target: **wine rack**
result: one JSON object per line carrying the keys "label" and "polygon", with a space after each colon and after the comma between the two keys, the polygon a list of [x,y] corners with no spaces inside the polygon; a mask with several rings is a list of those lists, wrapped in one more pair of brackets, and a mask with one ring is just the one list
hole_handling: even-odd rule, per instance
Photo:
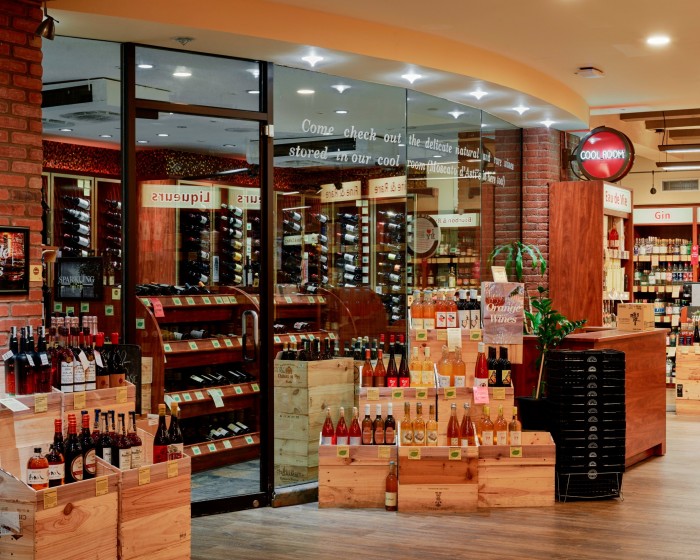
{"label": "wine rack", "polygon": [[97,179],[98,194],[97,198],[98,213],[103,219],[100,225],[96,242],[97,250],[104,258],[104,264],[107,286],[121,284],[123,255],[122,216],[121,183]]}
{"label": "wine rack", "polygon": [[364,222],[363,205],[353,207],[343,207],[336,213],[335,228],[336,251],[335,263],[334,284],[339,287],[351,288],[369,284],[368,268],[369,248],[365,251],[367,236],[361,229],[369,227]]}
{"label": "wine rack", "polygon": [[381,296],[390,326],[406,318],[406,264],[405,253],[406,231],[406,215],[404,202],[382,203],[376,210],[376,252],[377,256],[376,265],[376,290]]}
{"label": "wine rack", "polygon": [[59,247],[63,257],[85,257],[94,255],[93,246],[92,199],[91,195],[93,182],[91,179],[65,176],[54,176],[54,216],[53,243]]}
{"label": "wine rack", "polygon": [[181,239],[180,276],[181,282],[192,285],[203,284],[209,284],[211,273],[211,260],[212,244],[211,223],[209,213],[205,211],[189,210],[182,210],[179,215],[179,228]]}

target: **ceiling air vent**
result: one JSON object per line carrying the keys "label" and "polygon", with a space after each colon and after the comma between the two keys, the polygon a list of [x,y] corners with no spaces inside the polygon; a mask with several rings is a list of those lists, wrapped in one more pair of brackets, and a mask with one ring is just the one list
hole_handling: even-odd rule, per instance
{"label": "ceiling air vent", "polygon": [[662,191],[666,192],[681,191],[699,191],[699,179],[688,179],[686,180],[678,180],[662,181]]}

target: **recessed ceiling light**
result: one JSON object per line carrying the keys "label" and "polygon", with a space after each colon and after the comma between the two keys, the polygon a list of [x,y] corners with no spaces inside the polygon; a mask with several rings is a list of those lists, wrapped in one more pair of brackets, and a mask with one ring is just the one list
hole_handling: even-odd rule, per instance
{"label": "recessed ceiling light", "polygon": [[345,110],[340,109],[335,111],[336,114],[347,114],[348,112],[349,111]]}
{"label": "recessed ceiling light", "polygon": [[316,64],[325,59],[321,56],[315,55],[316,54],[312,54],[304,57],[302,57],[302,60],[308,63],[311,67],[315,67]]}
{"label": "recessed ceiling light", "polygon": [[550,126],[556,123],[554,122],[556,121],[549,120],[545,120],[540,123],[544,125],[548,128],[552,127]]}
{"label": "recessed ceiling light", "polygon": [[520,106],[513,107],[513,110],[517,112],[520,116],[521,115],[530,109],[527,107],[522,105],[518,105]]}
{"label": "recessed ceiling light", "polygon": [[664,46],[669,44],[671,40],[667,35],[651,35],[646,40],[647,45],[654,46]]}
{"label": "recessed ceiling light", "polygon": [[152,69],[154,65],[150,64],[142,63],[144,64],[139,64],[136,66],[140,69]]}
{"label": "recessed ceiling light", "polygon": [[189,70],[183,67],[178,67],[175,72],[173,72],[172,76],[175,77],[190,77],[192,74]]}
{"label": "recessed ceiling light", "polygon": [[466,113],[464,111],[452,110],[454,111],[450,111],[448,114],[452,115],[455,119],[460,118],[458,117]]}
{"label": "recessed ceiling light", "polygon": [[62,132],[71,132],[74,130],[70,128],[60,128],[59,131]]}
{"label": "recessed ceiling light", "polygon": [[403,143],[399,143],[398,146],[399,147],[404,147],[407,145]]}
{"label": "recessed ceiling light", "polygon": [[167,133],[158,133],[157,136],[160,137],[167,137],[170,135]]}
{"label": "recessed ceiling light", "polygon": [[112,138],[112,135],[110,134],[100,134],[99,137],[102,138]]}
{"label": "recessed ceiling light", "polygon": [[310,95],[315,93],[315,91],[311,89],[301,89],[297,90],[297,93],[303,95]]}
{"label": "recessed ceiling light", "polygon": [[347,90],[351,88],[351,86],[343,84],[335,84],[337,85],[332,85],[331,87],[336,90],[340,93],[342,93]]}
{"label": "recessed ceiling light", "polygon": [[232,148],[236,146],[233,144],[224,144],[223,147],[230,148]]}
{"label": "recessed ceiling light", "polygon": [[488,93],[483,91],[480,89],[468,93],[472,96],[474,97],[478,100],[487,95],[488,95]]}
{"label": "recessed ceiling light", "polygon": [[595,67],[590,66],[588,67],[579,67],[574,73],[580,77],[585,78],[592,79],[597,78],[601,78],[605,77],[605,73],[601,70]]}
{"label": "recessed ceiling light", "polygon": [[408,81],[412,84],[417,80],[423,77],[423,76],[414,72],[410,72],[401,76],[402,78]]}
{"label": "recessed ceiling light", "polygon": [[146,140],[137,140],[137,143],[140,144],[146,144],[149,142]]}
{"label": "recessed ceiling light", "polygon": [[247,93],[250,94],[256,95],[260,93],[260,91],[258,90],[247,90]]}
{"label": "recessed ceiling light", "polygon": [[440,158],[444,157],[440,154],[436,154],[436,155],[431,156],[434,158]]}

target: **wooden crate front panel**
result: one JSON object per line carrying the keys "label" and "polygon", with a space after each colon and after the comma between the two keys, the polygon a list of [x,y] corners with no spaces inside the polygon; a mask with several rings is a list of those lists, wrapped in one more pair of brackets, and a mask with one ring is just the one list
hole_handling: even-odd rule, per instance
{"label": "wooden crate front panel", "polygon": [[345,407],[346,419],[351,418],[352,408],[354,401],[354,388],[350,383],[330,384],[306,388],[274,388],[274,405],[276,413],[284,413],[306,415],[325,413],[326,408],[330,407],[334,423],[337,421],[340,406]]}
{"label": "wooden crate front panel", "polygon": [[431,513],[447,513],[452,514],[477,511],[478,485],[474,484],[407,484],[400,481],[398,492],[398,512]]}
{"label": "wooden crate front panel", "polygon": [[688,400],[676,400],[676,414],[680,416],[700,416],[700,401]]}
{"label": "wooden crate front panel", "polygon": [[678,379],[676,383],[676,401],[683,400],[700,400],[700,380],[682,380]]}
{"label": "wooden crate front panel", "polygon": [[284,464],[275,462],[274,469],[274,481],[276,487],[302,483],[307,482],[318,480],[319,467],[303,467],[295,465]]}
{"label": "wooden crate front panel", "polygon": [[698,353],[696,353],[696,347],[680,346],[676,350],[676,377],[677,381],[684,380],[700,380],[700,347],[697,348]]}
{"label": "wooden crate front panel", "polygon": [[353,360],[349,358],[341,358],[337,359],[309,362],[304,362],[285,360],[274,360],[274,387],[290,387],[301,388],[316,387],[324,385],[347,384],[354,387],[354,373]]}
{"label": "wooden crate front panel", "polygon": [[[288,439],[309,442],[313,440],[317,440],[326,417],[326,412],[319,412],[309,415],[293,414],[280,412],[275,414],[274,429],[275,436],[279,439]],[[349,420],[346,413],[346,421]]]}
{"label": "wooden crate front panel", "polygon": [[0,408],[0,450],[9,450],[21,447],[40,445],[51,439],[54,432],[54,419],[61,417],[62,398],[63,394],[55,390],[50,393],[46,393],[48,408],[46,412],[34,413],[36,395],[17,396],[16,399],[28,406],[29,410],[14,412],[4,407]]}
{"label": "wooden crate front panel", "polygon": [[387,404],[391,401],[393,408],[393,414],[398,423],[403,416],[404,412],[404,403],[409,402],[411,406],[411,411],[412,417],[415,417],[416,403],[421,401],[423,408],[423,413],[426,419],[428,414],[430,405],[436,405],[436,388],[375,388],[369,389],[361,387],[359,391],[359,406],[360,420],[364,415],[364,408],[366,404],[370,405],[371,416],[374,417],[376,404],[382,404],[382,415],[385,417],[388,409]]}
{"label": "wooden crate front panel", "polygon": [[[82,409],[89,412],[91,430],[94,422],[94,411],[99,408],[103,412],[110,410],[114,410],[116,415],[123,413],[127,414],[127,423],[128,421],[128,411],[135,410],[136,398],[136,386],[128,382],[126,383],[126,402],[117,403],[117,388],[111,388],[99,389],[85,392],[85,406],[81,408],[75,408],[74,404],[75,398],[75,394],[67,392],[64,396],[64,408],[63,415],[64,425],[67,425],[68,415],[73,413],[79,420]],[[119,417],[115,415],[115,420]]]}
{"label": "wooden crate front panel", "polygon": [[274,443],[274,460],[275,464],[289,465],[303,467],[318,467],[318,451],[319,445],[318,436],[312,441],[295,440],[275,438]]}
{"label": "wooden crate front panel", "polygon": [[319,445],[318,456],[319,454],[319,466],[346,466],[350,465],[363,466],[388,466],[391,460],[398,461],[398,447],[394,445],[350,445],[346,446],[328,445]]}
{"label": "wooden crate front panel", "polygon": [[[483,404],[475,404],[474,401],[472,388],[450,388],[437,390],[437,407],[438,433],[445,435],[451,412],[451,403],[457,403],[457,415],[461,425],[464,410],[464,403],[470,403],[470,413],[472,421],[476,423],[483,414]],[[512,387],[508,387],[500,389],[489,388],[490,419],[495,422],[498,415],[498,407],[502,404],[504,417],[509,423],[512,418],[514,403],[514,391]],[[495,398],[504,393],[504,399]]]}
{"label": "wooden crate front panel", "polygon": [[[478,479],[478,447],[453,448],[444,446],[436,446],[432,447],[398,447],[399,463],[399,480],[405,485],[418,484],[454,484],[477,485]],[[459,450],[461,457],[456,460],[450,458],[451,454]],[[411,458],[417,449],[421,457],[417,459]]]}

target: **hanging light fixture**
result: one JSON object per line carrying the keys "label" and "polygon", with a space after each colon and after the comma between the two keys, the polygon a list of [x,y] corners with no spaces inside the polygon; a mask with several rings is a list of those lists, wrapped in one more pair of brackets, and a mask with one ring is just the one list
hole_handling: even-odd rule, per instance
{"label": "hanging light fixture", "polygon": [[44,20],[40,23],[35,32],[35,35],[45,38],[49,40],[54,40],[55,34],[55,23],[59,21],[48,15],[47,11],[46,0],[43,4],[44,8]]}

